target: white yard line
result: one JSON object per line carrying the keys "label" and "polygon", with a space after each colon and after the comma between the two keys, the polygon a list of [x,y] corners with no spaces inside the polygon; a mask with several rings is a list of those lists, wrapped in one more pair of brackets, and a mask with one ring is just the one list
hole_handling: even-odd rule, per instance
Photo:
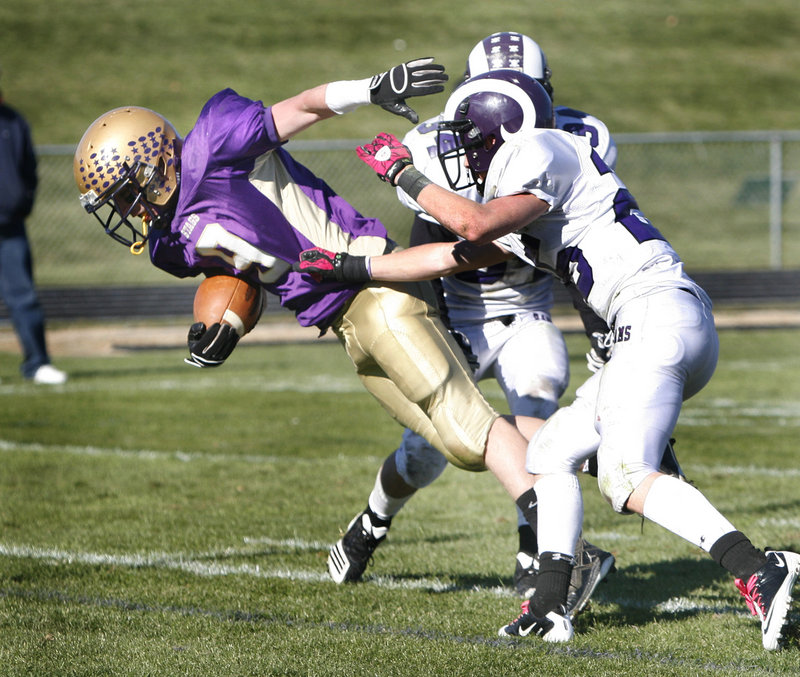
{"label": "white yard line", "polygon": [[767,477],[780,478],[789,478],[800,477],[800,468],[783,467],[775,468],[769,468],[761,466],[750,465],[744,466],[692,464],[685,464],[687,472],[691,469],[691,475],[699,474],[730,475],[739,475]]}
{"label": "white yard line", "polygon": [[[145,568],[167,570],[176,570],[202,577],[245,576],[260,579],[275,579],[314,583],[333,582],[325,571],[313,571],[291,568],[264,568],[258,565],[246,564],[232,565],[209,562],[209,558],[234,555],[249,556],[256,554],[250,549],[243,551],[228,549],[220,552],[198,553],[170,553],[160,552],[117,554],[76,551],[27,545],[0,544],[0,556],[38,560],[47,562],[101,566],[129,567],[135,569]],[[390,589],[440,592],[459,589],[457,585],[436,579],[399,580],[389,576],[365,576],[364,583]],[[269,541],[273,544],[285,543],[287,550],[294,550],[300,544],[306,549],[330,549],[330,544],[306,544],[293,539],[289,541]],[[512,596],[512,590],[499,587],[488,591],[500,595]],[[322,545],[322,548],[312,546]]]}
{"label": "white yard line", "polygon": [[[678,425],[697,427],[719,426],[750,427],[755,419],[762,419],[777,427],[786,428],[800,428],[800,401],[790,399],[778,400],[755,400],[739,401],[727,398],[701,399],[688,403],[682,410]],[[253,393],[350,394],[362,394],[366,392],[354,374],[326,375],[307,374],[292,378],[280,379],[265,374],[253,373],[238,379],[236,385],[237,391]],[[154,379],[125,380],[122,386],[118,383],[69,381],[65,385],[49,387],[47,392],[55,397],[88,392],[115,392],[123,386],[128,394],[147,392],[182,392],[186,385],[181,379]],[[24,382],[0,383],[0,400],[4,397],[16,398],[38,396],[43,392],[40,386]],[[193,380],[194,388],[211,390],[218,386],[218,381],[213,375],[199,375]],[[481,381],[481,390],[489,397],[502,397],[502,392],[494,380]]]}
{"label": "white yard line", "polygon": [[[237,379],[236,386],[237,391],[260,393],[274,393],[291,392],[315,394],[322,393],[345,394],[366,392],[355,374],[344,374],[338,377],[330,374],[320,375],[307,374],[294,378],[279,379],[271,377],[268,373],[254,373]],[[148,379],[126,379],[112,382],[70,380],[65,385],[49,386],[46,392],[55,395],[90,392],[116,392],[123,387],[126,393],[165,391],[184,391],[186,387],[185,381],[174,379],[146,378]],[[41,386],[21,381],[0,384],[0,397],[15,397],[40,395],[44,392]],[[199,390],[219,387],[219,379],[209,375],[198,375],[192,381],[193,387]]]}
{"label": "white yard line", "polygon": [[[228,464],[238,462],[249,464],[276,464],[280,463],[303,464],[314,464],[331,461],[331,457],[307,458],[292,456],[220,454],[214,454],[199,452],[139,450],[129,450],[117,448],[106,448],[91,446],[67,445],[48,445],[37,443],[23,443],[0,439],[0,453],[6,452],[47,453],[94,457],[115,457],[148,460],[171,460],[188,463],[193,462],[224,463]],[[374,463],[381,461],[377,456],[336,456],[337,462],[347,459],[359,463],[369,462]]]}
{"label": "white yard line", "polygon": [[[217,553],[172,553],[158,552],[119,554],[73,551],[56,548],[44,548],[27,545],[0,544],[0,556],[35,560],[64,564],[125,567],[136,569],[176,570],[202,577],[241,576],[263,579],[276,579],[310,583],[333,583],[326,572],[287,568],[264,568],[253,564],[225,565],[207,562],[209,557],[237,554],[252,556],[253,552],[230,549]],[[667,600],[654,600],[614,598],[613,603],[627,608],[650,609],[664,613],[709,612],[750,616],[745,608],[722,603],[711,603],[684,597],[675,597]],[[413,590],[435,592],[451,592],[465,589],[461,586],[436,579],[419,578],[398,580],[390,576],[368,576],[364,577],[363,584],[394,590]],[[313,542],[304,542],[296,539],[278,540],[260,538],[256,539],[245,539],[245,542],[283,546],[289,549],[327,549],[330,545]],[[517,597],[511,587],[493,586],[489,588],[472,587],[467,589],[509,599]]]}
{"label": "white yard line", "polygon": [[711,398],[692,402],[683,408],[678,425],[695,426],[725,425],[729,426],[748,427],[752,425],[754,419],[767,419],[774,425],[778,427],[800,427],[800,401],[790,399],[779,401],[760,401],[754,400],[742,401],[726,398]]}
{"label": "white yard line", "polygon": [[[27,452],[61,454],[95,457],[107,456],[151,460],[173,460],[183,462],[193,462],[226,463],[239,462],[251,464],[301,463],[314,464],[331,461],[330,457],[307,458],[293,456],[214,454],[199,452],[139,450],[72,445],[48,445],[37,443],[25,443],[0,439],[0,453]],[[800,468],[791,468],[787,467],[771,468],[753,465],[738,466],[725,464],[715,465],[684,463],[685,469],[693,475],[705,474],[724,475],[745,475],[780,478],[787,477],[800,477]],[[347,456],[336,456],[337,463],[350,462],[357,464],[380,461],[379,457],[371,455]]]}

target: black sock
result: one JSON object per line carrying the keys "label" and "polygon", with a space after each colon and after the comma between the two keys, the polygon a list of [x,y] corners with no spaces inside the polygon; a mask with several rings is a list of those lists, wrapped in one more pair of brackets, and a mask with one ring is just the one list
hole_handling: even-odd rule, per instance
{"label": "black sock", "polygon": [[374,528],[375,527],[389,527],[392,521],[392,517],[384,518],[380,517],[373,511],[368,504],[365,511],[367,513]]}
{"label": "black sock", "polygon": [[534,555],[538,552],[538,543],[535,531],[535,522],[530,524],[523,524],[518,527],[519,543],[518,551],[524,552],[529,554]]}
{"label": "black sock", "polygon": [[[537,504],[538,500],[533,487],[525,492],[516,499],[516,503],[523,515],[530,525],[535,529],[537,521],[537,514],[538,516]],[[535,548],[532,552],[536,552]]]}
{"label": "black sock", "polygon": [[711,557],[721,566],[746,583],[752,575],[766,563],[766,555],[761,551],[755,548],[746,536],[737,530],[724,535],[713,544],[710,550]]}
{"label": "black sock", "polygon": [[531,602],[530,609],[534,616],[541,618],[551,611],[556,610],[566,603],[572,568],[572,558],[568,555],[551,552],[540,553],[539,566],[536,582],[536,590]]}

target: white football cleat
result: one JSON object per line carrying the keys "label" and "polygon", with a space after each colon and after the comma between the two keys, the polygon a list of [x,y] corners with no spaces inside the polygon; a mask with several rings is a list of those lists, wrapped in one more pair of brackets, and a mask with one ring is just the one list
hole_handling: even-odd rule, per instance
{"label": "white football cleat", "polygon": [[548,642],[568,642],[574,635],[574,630],[570,619],[563,607],[557,611],[549,611],[544,618],[537,618],[530,610],[530,602],[526,601],[521,605],[522,613],[513,621],[509,624],[500,628],[498,632],[499,636],[520,637],[525,637],[529,635],[536,635]]}
{"label": "white football cleat", "polygon": [[383,526],[373,525],[369,514],[365,511],[360,513],[351,521],[345,534],[330,550],[327,563],[330,575],[336,583],[353,582],[360,580],[378,545],[385,539],[389,529],[388,523]]}

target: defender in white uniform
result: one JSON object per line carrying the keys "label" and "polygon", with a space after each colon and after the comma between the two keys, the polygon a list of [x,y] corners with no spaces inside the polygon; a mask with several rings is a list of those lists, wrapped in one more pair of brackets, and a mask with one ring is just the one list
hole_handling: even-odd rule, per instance
{"label": "defender in white uniform", "polygon": [[685,272],[679,256],[641,212],[631,193],[586,141],[552,127],[552,109],[546,93],[536,81],[516,72],[499,70],[476,76],[462,84],[449,99],[440,129],[458,141],[455,150],[439,149],[444,165],[462,157],[483,198],[479,204],[436,186],[414,167],[406,149],[391,135],[383,134],[357,152],[379,175],[405,191],[464,242],[423,245],[381,257],[364,257],[363,266],[375,280],[425,279],[483,266],[513,255],[575,284],[591,307],[613,328],[615,345],[608,363],[579,389],[574,403],[558,410],[531,438],[526,465],[536,484],[517,501],[523,512],[538,499],[539,571],[535,593],[518,618],[499,630],[500,635],[537,635],[550,642],[568,641],[574,632],[565,606],[573,556],[583,517],[582,496],[576,473],[587,457],[597,451],[600,491],[616,511],[638,513],[701,548],[736,577],[735,584],[761,623],[763,647],[777,650],[785,633],[793,586],[800,571],[800,553],[758,550],[692,485],[659,471],[659,459],[684,402],[709,381],[718,360],[718,342],[709,298]]}
{"label": "defender in white uniform", "polygon": [[[545,419],[554,413],[569,381],[569,359],[563,336],[552,322],[553,277],[514,257],[487,268],[463,272],[437,281],[442,317],[471,358],[476,382],[493,376],[503,390],[511,414]],[[347,534],[332,547],[328,561],[329,572],[336,582],[359,580],[375,548],[384,538],[392,518],[416,491],[438,479],[448,463],[444,456],[419,435],[406,428],[399,448],[383,463],[365,511],[352,520]],[[490,35],[472,48],[468,59],[466,76],[511,66],[540,81],[552,97],[550,73],[544,53],[532,39],[518,33],[503,32]],[[437,136],[442,114],[419,124],[405,135],[402,142],[410,151],[418,169],[440,186],[449,186],[438,155]],[[578,612],[584,607],[598,582],[614,565],[613,555],[581,540],[580,555],[583,566],[575,571],[569,611]],[[564,106],[556,107],[556,126],[587,139],[609,166],[616,165],[617,150],[605,124],[597,118]],[[535,586],[537,538],[521,511],[517,509],[519,544],[515,563],[514,584],[521,597],[530,597]],[[397,190],[398,199],[415,213],[410,244],[457,240],[401,189]],[[583,312],[581,317],[590,317],[586,335],[609,331],[602,320],[590,312]],[[481,196],[473,185],[457,192],[468,199],[479,200]]]}

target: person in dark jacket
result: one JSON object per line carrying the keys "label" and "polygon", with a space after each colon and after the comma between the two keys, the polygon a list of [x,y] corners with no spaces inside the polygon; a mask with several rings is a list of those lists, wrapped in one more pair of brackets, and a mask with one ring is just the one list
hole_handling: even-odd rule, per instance
{"label": "person in dark jacket", "polygon": [[6,105],[0,91],[0,183],[3,187],[0,193],[0,295],[7,306],[24,355],[21,370],[23,377],[37,384],[55,385],[63,384],[68,376],[50,363],[45,336],[45,321],[33,281],[32,258],[24,221],[32,210],[37,184],[36,161],[28,124],[16,110]]}

